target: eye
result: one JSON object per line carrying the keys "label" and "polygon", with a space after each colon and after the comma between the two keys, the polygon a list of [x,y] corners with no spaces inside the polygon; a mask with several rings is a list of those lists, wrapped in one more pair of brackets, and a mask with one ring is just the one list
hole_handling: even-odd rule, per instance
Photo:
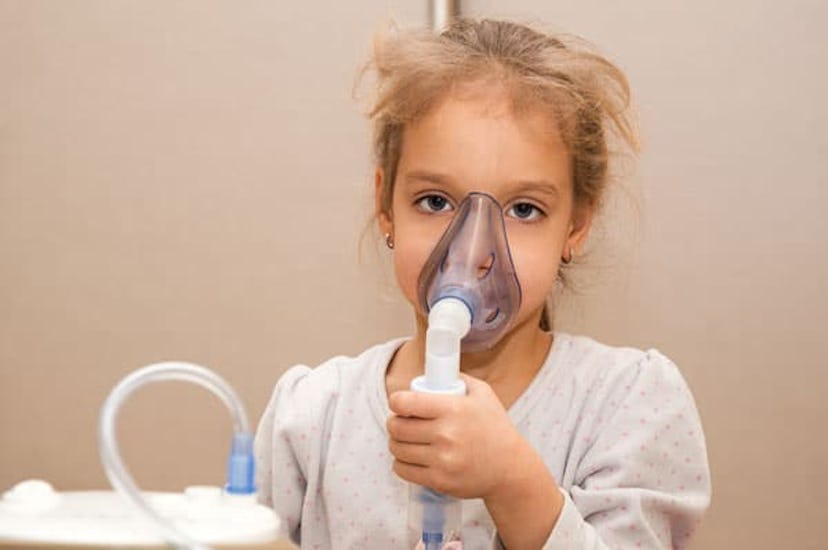
{"label": "eye", "polygon": [[448,199],[440,195],[428,195],[418,199],[415,203],[420,210],[429,213],[434,213],[453,210],[453,208],[449,202]]}
{"label": "eye", "polygon": [[523,221],[534,221],[545,215],[539,208],[528,202],[521,202],[515,204],[506,210],[507,215]]}

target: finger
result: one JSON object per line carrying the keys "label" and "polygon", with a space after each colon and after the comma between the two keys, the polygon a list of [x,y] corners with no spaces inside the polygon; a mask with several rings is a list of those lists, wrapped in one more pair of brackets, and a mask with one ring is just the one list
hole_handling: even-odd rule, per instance
{"label": "finger", "polygon": [[467,391],[467,397],[480,401],[487,401],[500,403],[499,399],[490,385],[485,381],[466,374],[460,373],[462,379],[466,385]]}
{"label": "finger", "polygon": [[424,466],[410,464],[397,460],[395,460],[393,464],[393,471],[401,478],[406,481],[420,485],[427,485],[429,478],[429,468]]}
{"label": "finger", "polygon": [[389,440],[389,449],[393,456],[399,461],[407,464],[426,467],[430,465],[432,458],[433,450],[430,445],[424,444],[418,444],[406,443],[393,440]]}
{"label": "finger", "polygon": [[458,396],[435,394],[422,393],[410,391],[398,391],[389,396],[389,408],[399,416],[414,417],[425,419],[432,419],[440,417],[456,406],[456,400],[460,398]]}
{"label": "finger", "polygon": [[434,420],[411,417],[406,417],[395,415],[391,415],[387,421],[387,428],[389,437],[401,442],[414,443],[431,443],[434,430]]}
{"label": "finger", "polygon": [[490,385],[486,382],[477,378],[461,372],[459,375],[465,384],[467,389],[467,395],[477,394],[481,392],[492,391]]}

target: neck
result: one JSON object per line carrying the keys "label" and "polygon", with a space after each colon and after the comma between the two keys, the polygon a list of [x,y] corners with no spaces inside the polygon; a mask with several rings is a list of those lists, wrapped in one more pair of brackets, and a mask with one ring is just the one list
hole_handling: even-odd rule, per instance
{"label": "neck", "polygon": [[543,331],[539,328],[537,320],[533,318],[516,327],[490,350],[472,353],[465,353],[461,355],[461,371],[469,375],[487,382],[494,387],[505,382],[524,380],[529,383],[541,366],[548,353],[551,342],[551,335]]}

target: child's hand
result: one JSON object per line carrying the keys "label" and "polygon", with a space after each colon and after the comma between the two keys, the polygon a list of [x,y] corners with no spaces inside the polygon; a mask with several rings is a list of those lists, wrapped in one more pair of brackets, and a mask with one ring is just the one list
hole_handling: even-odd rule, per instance
{"label": "child's hand", "polygon": [[469,393],[465,396],[455,396],[399,391],[390,396],[389,405],[394,414],[388,419],[389,449],[396,459],[393,466],[395,473],[405,480],[431,488],[439,492],[460,498],[486,498],[492,496],[499,488],[508,486],[515,475],[521,472],[526,454],[533,455],[535,451],[520,435],[511,422],[506,411],[489,385],[482,381],[462,374]]}

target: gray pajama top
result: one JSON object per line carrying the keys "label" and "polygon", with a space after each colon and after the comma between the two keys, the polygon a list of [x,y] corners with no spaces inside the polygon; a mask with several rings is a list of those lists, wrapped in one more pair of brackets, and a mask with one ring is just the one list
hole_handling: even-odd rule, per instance
{"label": "gray pajama top", "polygon": [[[688,387],[676,366],[660,352],[606,346],[586,337],[555,333],[551,352],[529,386],[507,411],[513,423],[543,458],[565,497],[565,505],[544,549],[684,548],[709,504],[711,489],[705,442],[699,415]],[[408,484],[394,475],[385,422],[390,414],[385,387],[385,372],[402,338],[369,348],[357,357],[335,357],[312,369],[302,365],[294,366],[281,377],[260,422],[255,443],[260,499],[274,508],[283,521],[284,533],[304,548],[411,549],[407,527]],[[496,528],[481,499],[463,501],[462,547],[473,550],[499,547]]]}

